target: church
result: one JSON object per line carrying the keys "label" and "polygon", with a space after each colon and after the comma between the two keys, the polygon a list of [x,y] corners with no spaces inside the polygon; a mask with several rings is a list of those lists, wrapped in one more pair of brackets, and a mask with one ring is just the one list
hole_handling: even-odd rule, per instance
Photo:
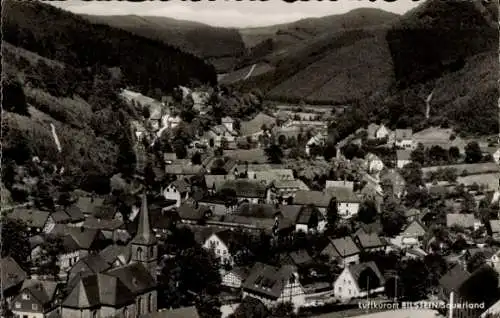
{"label": "church", "polygon": [[131,256],[125,264],[113,263],[103,270],[93,270],[89,267],[72,276],[67,286],[68,290],[67,296],[62,303],[62,317],[75,318],[98,318],[105,317],[134,318],[157,311],[157,273],[158,247],[156,238],[150,227],[147,197],[146,191],[142,195],[142,199],[137,232],[127,247]]}

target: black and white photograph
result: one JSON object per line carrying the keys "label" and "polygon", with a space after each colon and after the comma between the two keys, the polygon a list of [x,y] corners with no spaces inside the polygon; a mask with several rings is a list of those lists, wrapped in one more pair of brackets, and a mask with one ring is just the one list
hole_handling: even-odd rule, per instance
{"label": "black and white photograph", "polygon": [[0,318],[500,318],[500,94],[499,0],[347,0],[327,1],[255,0],[81,1],[1,0],[1,111]]}

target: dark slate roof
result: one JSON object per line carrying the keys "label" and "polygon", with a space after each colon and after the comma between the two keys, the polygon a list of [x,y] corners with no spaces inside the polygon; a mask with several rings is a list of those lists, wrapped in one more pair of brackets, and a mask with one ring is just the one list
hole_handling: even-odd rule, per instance
{"label": "dark slate roof", "polygon": [[106,247],[106,248],[99,252],[100,257],[108,264],[112,264],[117,258],[122,257],[124,258],[125,262],[129,261],[131,257],[131,251],[130,246],[116,245],[110,245]]}
{"label": "dark slate roof", "polygon": [[292,261],[295,265],[302,265],[310,263],[313,259],[305,249],[299,249],[301,250],[290,252],[288,255]]}
{"label": "dark slate roof", "polygon": [[302,210],[302,206],[296,205],[281,205],[279,208],[281,213],[285,219],[291,220],[291,221],[295,223],[298,217],[301,210]]}
{"label": "dark slate roof", "polygon": [[284,282],[286,282],[293,278],[295,270],[294,266],[286,265],[279,268],[261,263],[256,263],[252,268],[248,277],[244,282],[242,288],[247,292],[260,295],[267,298],[276,299],[279,297],[283,290],[284,286]]}
{"label": "dark slate roof", "polygon": [[470,277],[470,273],[463,269],[462,265],[457,264],[446,273],[445,275],[440,278],[439,283],[446,293],[454,292],[458,292],[461,285]]}
{"label": "dark slate roof", "polygon": [[324,190],[331,196],[336,198],[337,202],[344,203],[360,203],[361,201],[354,193],[351,189],[344,187],[331,187]]}
{"label": "dark slate roof", "polygon": [[8,218],[21,221],[27,224],[28,227],[35,228],[43,228],[48,220],[50,214],[49,212],[32,209],[19,208],[14,210],[8,214]]}
{"label": "dark slate roof", "polygon": [[160,312],[152,313],[142,316],[142,318],[199,318],[200,316],[195,306],[190,306],[192,307],[183,307],[175,309],[165,310]]}
{"label": "dark slate roof", "polygon": [[170,186],[175,187],[181,194],[190,190],[190,185],[186,180],[182,179],[178,179],[170,184]]}
{"label": "dark slate roof", "polygon": [[118,210],[118,208],[117,207],[112,205],[107,204],[105,205],[99,206],[94,209],[93,217],[97,218],[104,219],[109,219],[109,220],[113,219]]}
{"label": "dark slate roof", "polygon": [[314,191],[300,190],[296,192],[293,202],[294,205],[307,205],[311,204],[318,207],[327,208],[333,196],[331,193],[327,193],[319,191]]}
{"label": "dark slate roof", "polygon": [[78,206],[73,204],[65,209],[65,211],[70,217],[72,222],[84,221],[84,215],[83,213]]}
{"label": "dark slate roof", "polygon": [[351,237],[347,236],[342,238],[332,239],[330,240],[332,245],[333,245],[338,253],[341,257],[345,257],[357,254],[361,251],[359,249],[354,242]]}
{"label": "dark slate roof", "polygon": [[135,297],[133,294],[121,280],[120,278],[106,274],[96,274],[81,278],[78,282],[72,289],[67,297],[63,302],[63,307],[83,309],[96,307],[102,305],[118,308],[135,301]]}
{"label": "dark slate roof", "polygon": [[53,301],[56,294],[58,283],[54,281],[38,280],[29,279],[24,281],[20,291],[28,291],[34,298],[38,300],[41,305],[44,306],[48,305],[52,301]]}
{"label": "dark slate roof", "polygon": [[265,198],[267,189],[266,185],[258,181],[243,179],[238,179],[234,180],[229,180],[225,182],[221,185],[221,189],[231,189],[235,191],[237,197],[250,198]]}
{"label": "dark slate roof", "polygon": [[123,221],[118,219],[98,219],[94,217],[90,217],[85,220],[83,227],[90,229],[94,229],[103,230],[113,231],[118,229],[122,227],[123,223]]}
{"label": "dark slate roof", "polygon": [[12,257],[8,256],[0,259],[0,267],[3,271],[0,271],[0,279],[2,282],[2,286],[3,290],[7,290],[21,283],[28,277],[27,274]]}
{"label": "dark slate roof", "polygon": [[385,245],[377,234],[373,233],[368,233],[370,234],[364,233],[359,233],[355,237],[359,243],[359,245],[363,248],[373,248],[380,247]]}
{"label": "dark slate roof", "polygon": [[156,287],[155,281],[148,270],[140,263],[132,263],[124,266],[112,269],[106,272],[107,275],[113,276],[119,278],[130,291],[135,295],[142,294],[151,290]]}
{"label": "dark slate roof", "polygon": [[57,211],[50,214],[50,216],[54,221],[56,223],[69,223],[71,220],[71,218],[66,212],[62,211]]}
{"label": "dark slate roof", "polygon": [[68,227],[66,230],[67,235],[69,235],[81,249],[90,249],[93,244],[101,237],[102,237],[102,233],[98,229],[78,228]]}
{"label": "dark slate roof", "polygon": [[186,220],[192,220],[197,221],[202,219],[205,215],[205,214],[210,213],[210,208],[206,206],[202,206],[196,207],[192,205],[187,203],[183,203],[178,209],[177,211],[179,215],[180,218]]}
{"label": "dark slate roof", "polygon": [[274,218],[279,212],[275,206],[270,204],[258,204],[246,203],[242,203],[238,208],[236,212],[237,215],[248,216],[260,218]]}
{"label": "dark slate roof", "polygon": [[78,208],[85,214],[94,214],[95,209],[100,206],[104,205],[104,198],[96,197],[79,197],[75,205]]}
{"label": "dark slate roof", "polygon": [[365,270],[369,268],[370,269],[374,272],[380,281],[380,283],[383,287],[385,280],[383,276],[376,265],[375,262],[371,261],[369,262],[368,262],[357,264],[350,265],[347,269],[351,274],[354,279],[355,283],[359,286],[359,280],[361,273]]}

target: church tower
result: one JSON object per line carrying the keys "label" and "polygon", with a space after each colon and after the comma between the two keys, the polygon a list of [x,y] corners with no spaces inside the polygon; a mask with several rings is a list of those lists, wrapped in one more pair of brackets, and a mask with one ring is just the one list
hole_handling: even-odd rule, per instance
{"label": "church tower", "polygon": [[154,279],[156,280],[157,276],[156,273],[158,254],[157,240],[151,229],[149,219],[149,213],[147,203],[147,195],[145,191],[142,195],[142,202],[138,217],[139,219],[138,227],[136,235],[131,242],[132,256],[132,261],[142,263],[149,271]]}

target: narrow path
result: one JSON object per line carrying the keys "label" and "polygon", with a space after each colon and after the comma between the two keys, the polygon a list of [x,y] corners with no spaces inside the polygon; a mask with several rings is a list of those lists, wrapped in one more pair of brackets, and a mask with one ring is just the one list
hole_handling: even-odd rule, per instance
{"label": "narrow path", "polygon": [[58,136],[56,132],[55,126],[51,123],[50,123],[52,135],[53,135],[54,141],[58,150],[58,152],[61,152],[62,150],[60,142]]}
{"label": "narrow path", "polygon": [[254,70],[256,66],[256,64],[253,64],[250,70],[247,75],[242,79],[245,80],[246,80],[250,77]]}

